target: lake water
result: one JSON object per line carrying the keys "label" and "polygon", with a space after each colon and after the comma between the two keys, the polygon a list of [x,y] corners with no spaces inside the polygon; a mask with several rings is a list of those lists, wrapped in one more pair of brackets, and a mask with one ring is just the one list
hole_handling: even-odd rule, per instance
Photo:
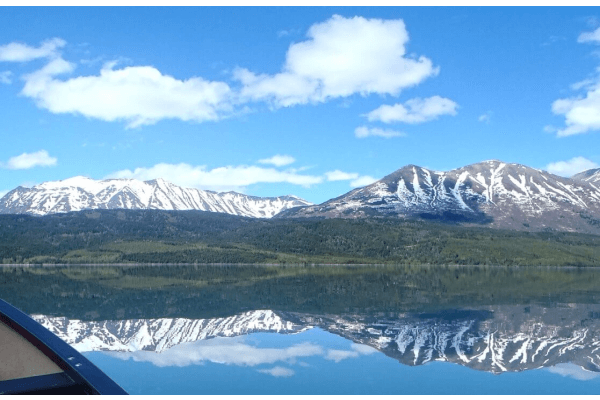
{"label": "lake water", "polygon": [[0,297],[23,310],[80,351],[131,394],[600,394],[600,269],[360,266],[288,266],[74,266],[66,267],[0,267]]}

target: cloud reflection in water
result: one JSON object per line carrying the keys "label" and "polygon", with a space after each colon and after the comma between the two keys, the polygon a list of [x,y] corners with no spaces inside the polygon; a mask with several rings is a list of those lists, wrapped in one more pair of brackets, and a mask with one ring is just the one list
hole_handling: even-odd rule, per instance
{"label": "cloud reflection in water", "polygon": [[[285,363],[291,365],[298,363],[299,358],[321,356],[325,359],[337,362],[350,358],[377,353],[376,349],[368,346],[354,343],[350,345],[350,350],[330,349],[309,342],[305,342],[282,348],[262,348],[246,343],[244,337],[218,337],[212,339],[180,344],[170,348],[160,353],[149,351],[121,352],[108,351],[104,353],[116,358],[141,362],[149,362],[158,367],[185,367],[191,365],[201,365],[208,361],[213,363],[229,365],[252,367],[265,364]],[[260,369],[259,372],[278,377],[291,377],[295,372],[291,369],[279,366],[268,369]],[[301,361],[300,365],[307,366],[307,362]]]}

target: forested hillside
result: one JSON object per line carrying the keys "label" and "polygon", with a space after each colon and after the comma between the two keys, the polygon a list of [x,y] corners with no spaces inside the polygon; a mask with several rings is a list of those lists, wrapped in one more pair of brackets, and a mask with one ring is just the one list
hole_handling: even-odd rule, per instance
{"label": "forested hillside", "polygon": [[547,265],[600,266],[600,236],[559,232],[521,232],[469,227],[393,218],[349,219],[314,219],[274,220],[243,218],[224,214],[194,211],[99,210],[37,217],[22,215],[0,215],[0,259],[4,263],[272,263],[374,263],[476,265]]}

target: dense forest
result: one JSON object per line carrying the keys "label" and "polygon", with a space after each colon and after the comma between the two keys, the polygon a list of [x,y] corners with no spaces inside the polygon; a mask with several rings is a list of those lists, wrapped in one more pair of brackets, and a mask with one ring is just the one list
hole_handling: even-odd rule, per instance
{"label": "dense forest", "polygon": [[223,214],[194,211],[122,210],[95,210],[38,217],[23,215],[0,215],[0,259],[4,264],[23,263],[37,264],[46,263],[75,264],[98,263],[198,263],[359,264],[558,266],[600,266],[600,236],[562,232],[519,232],[392,218],[346,219],[252,219]]}

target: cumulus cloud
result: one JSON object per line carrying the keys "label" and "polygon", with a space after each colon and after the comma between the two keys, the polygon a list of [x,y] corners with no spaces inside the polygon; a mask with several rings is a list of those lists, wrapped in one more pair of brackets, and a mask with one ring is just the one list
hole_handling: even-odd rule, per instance
{"label": "cumulus cloud", "polygon": [[288,368],[278,366],[275,367],[270,369],[262,369],[257,371],[259,372],[271,375],[275,377],[289,377],[294,375],[295,373],[294,371]]}
{"label": "cumulus cloud", "polygon": [[390,123],[399,122],[411,124],[417,124],[437,119],[441,115],[457,115],[458,104],[449,99],[438,96],[434,96],[425,99],[419,98],[412,99],[407,101],[403,104],[387,105],[383,105],[365,115],[369,121],[380,121],[386,123]]}
{"label": "cumulus cloud", "polygon": [[4,168],[13,170],[28,169],[40,166],[43,167],[48,167],[57,165],[57,158],[50,156],[46,150],[42,150],[32,153],[24,153],[18,156],[11,157],[7,162],[2,164]]}
{"label": "cumulus cloud", "polygon": [[67,43],[62,39],[56,38],[43,41],[39,47],[32,47],[22,43],[14,42],[0,46],[0,62],[25,62],[41,58],[50,58],[58,56],[58,49],[64,47]]}
{"label": "cumulus cloud", "polygon": [[12,77],[12,72],[10,71],[4,71],[0,72],[0,83],[5,84],[11,84],[12,82],[11,75]]}
{"label": "cumulus cloud", "polygon": [[292,156],[286,155],[275,155],[274,157],[259,160],[258,162],[264,164],[270,164],[279,167],[291,164],[295,162],[296,160]]}
{"label": "cumulus cloud", "polygon": [[596,79],[595,83],[586,85],[587,93],[582,96],[555,100],[552,106],[552,112],[557,115],[564,115],[566,128],[561,129],[557,129],[557,136],[562,137],[585,133],[600,129],[600,79]]}
{"label": "cumulus cloud", "polygon": [[72,72],[76,66],[58,57],[38,71],[25,76],[26,83],[22,91],[23,95],[34,99],[38,106],[56,114],[66,113],[77,114],[106,121],[126,121],[130,128],[154,123],[163,119],[176,119],[199,122],[220,120],[225,113],[232,111],[230,87],[225,82],[207,81],[196,76],[183,81],[164,74],[152,66],[137,66],[115,69],[115,62],[107,63],[102,67],[99,75],[75,77],[67,80],[57,79],[57,75]]}
{"label": "cumulus cloud", "polygon": [[264,74],[256,74],[246,69],[238,68],[234,73],[234,78],[242,83],[241,95],[244,99],[256,101],[268,101],[278,108],[300,104],[324,102],[330,99],[350,96],[357,93],[364,95],[375,93],[397,95],[404,89],[418,84],[427,78],[438,74],[439,70],[427,57],[412,58],[406,55],[406,45],[409,39],[408,33],[402,20],[367,19],[362,17],[345,18],[339,15],[335,15],[327,21],[312,25],[307,32],[307,40],[292,44],[287,51],[285,63],[281,72],[274,75]]}
{"label": "cumulus cloud", "polygon": [[546,170],[549,172],[560,176],[569,177],[580,172],[590,169],[599,168],[600,165],[590,160],[580,156],[581,157],[575,157],[567,161],[561,161],[550,163],[546,166]]}
{"label": "cumulus cloud", "polygon": [[[345,18],[336,14],[328,20],[309,27],[306,40],[289,45],[282,71],[273,75],[255,73],[243,68],[237,68],[232,76],[239,84],[233,90],[226,82],[206,80],[200,77],[180,79],[164,74],[153,66],[131,66],[116,68],[117,62],[107,62],[97,74],[67,77],[61,75],[74,73],[76,65],[63,59],[59,50],[67,44],[60,38],[49,39],[36,48],[19,42],[0,46],[0,61],[28,61],[38,58],[48,58],[48,63],[44,67],[23,77],[25,84],[20,94],[34,100],[37,106],[56,114],[75,114],[105,121],[124,121],[129,128],[152,124],[164,119],[174,119],[197,122],[216,121],[237,113],[236,109],[251,101],[265,101],[276,107],[323,102],[336,98],[345,98],[352,95],[387,94],[396,96],[404,89],[418,84],[427,78],[438,74],[439,70],[428,58],[408,56],[406,48],[409,38],[404,22],[400,20],[367,19],[362,17]],[[409,118],[418,119],[417,113],[428,113],[427,109],[409,112]],[[11,79],[8,75],[2,75],[1,83]],[[425,114],[419,118],[435,118]]]}
{"label": "cumulus cloud", "polygon": [[[565,119],[565,128],[556,128],[556,133],[558,137],[563,137],[600,130],[600,68],[596,68],[596,76],[571,85],[571,89],[586,91],[580,95],[567,98],[559,99],[553,102],[551,107],[552,111],[555,115],[563,115]],[[600,27],[592,32],[585,32],[580,35],[578,39],[579,43],[590,42],[600,43]]]}
{"label": "cumulus cloud", "polygon": [[355,129],[355,137],[360,138],[365,138],[374,136],[378,137],[389,138],[407,136],[403,132],[387,129],[375,128],[364,126],[360,126]]}
{"label": "cumulus cloud", "polygon": [[209,169],[204,166],[194,166],[184,163],[176,164],[160,163],[148,168],[137,168],[133,171],[126,169],[111,174],[105,178],[130,178],[142,180],[148,180],[162,178],[180,186],[220,191],[225,191],[229,190],[242,191],[246,186],[258,183],[288,183],[308,187],[322,182],[323,178],[319,176],[305,175],[292,171],[282,171],[272,168],[267,168],[256,166],[228,166]]}
{"label": "cumulus cloud", "polygon": [[600,43],[600,27],[595,30],[596,31],[590,32],[585,32],[581,33],[577,40],[580,43],[593,42]]}

